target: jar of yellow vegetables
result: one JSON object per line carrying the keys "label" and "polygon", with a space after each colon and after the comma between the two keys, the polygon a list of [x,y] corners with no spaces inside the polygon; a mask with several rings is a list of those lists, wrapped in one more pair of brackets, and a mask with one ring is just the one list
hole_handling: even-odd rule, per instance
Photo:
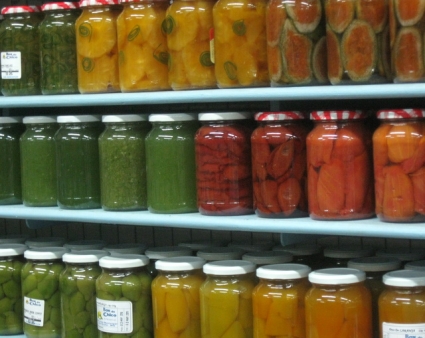
{"label": "jar of yellow vegetables", "polygon": [[168,58],[167,39],[162,27],[168,5],[168,0],[120,0],[124,7],[117,20],[117,30],[119,57],[119,79],[122,92],[161,90],[171,89],[168,83]]}
{"label": "jar of yellow vegetables", "polygon": [[204,338],[238,337],[253,338],[253,332],[252,292],[254,288],[254,275],[255,265],[251,262],[239,260],[227,260],[221,261],[211,262],[204,265],[203,270],[207,277],[200,289],[201,329],[201,337]]}
{"label": "jar of yellow vegetables", "polygon": [[77,69],[78,73],[78,88],[81,93],[94,93],[115,92],[120,91],[119,80],[117,35],[116,20],[119,14],[119,0],[80,0],[80,6],[82,13],[76,22]]}
{"label": "jar of yellow vegetables", "polygon": [[154,329],[154,334],[156,338],[167,338],[174,337],[197,338],[201,337],[200,320],[199,289],[205,278],[202,272],[202,267],[205,262],[201,257],[182,256],[159,260],[154,264],[159,273],[152,283],[152,294]]}

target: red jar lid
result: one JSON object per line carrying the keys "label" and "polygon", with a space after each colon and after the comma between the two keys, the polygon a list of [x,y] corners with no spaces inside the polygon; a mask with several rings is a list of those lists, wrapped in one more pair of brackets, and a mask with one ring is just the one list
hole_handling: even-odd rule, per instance
{"label": "red jar lid", "polygon": [[80,0],[80,4],[79,2],[80,7],[95,6],[113,5],[117,5],[119,4],[119,0]]}
{"label": "red jar lid", "polygon": [[377,112],[377,118],[380,119],[406,119],[417,118],[421,118],[425,117],[425,110],[423,109],[395,109],[393,110],[381,110]]}
{"label": "red jar lid", "polygon": [[50,3],[47,3],[42,5],[41,9],[42,11],[59,10],[75,9],[79,8],[79,3],[77,2],[54,2]]}
{"label": "red jar lid", "polygon": [[336,111],[315,111],[311,112],[310,117],[313,120],[340,120],[361,119],[367,117],[367,115],[365,112],[357,110],[338,110]]}
{"label": "red jar lid", "polygon": [[294,120],[305,119],[305,114],[299,111],[280,111],[278,112],[260,112],[255,114],[255,120],[258,121],[271,121],[290,120]]}
{"label": "red jar lid", "polygon": [[2,8],[1,13],[1,14],[5,15],[6,14],[25,13],[31,13],[40,12],[40,8],[37,6],[10,6]]}

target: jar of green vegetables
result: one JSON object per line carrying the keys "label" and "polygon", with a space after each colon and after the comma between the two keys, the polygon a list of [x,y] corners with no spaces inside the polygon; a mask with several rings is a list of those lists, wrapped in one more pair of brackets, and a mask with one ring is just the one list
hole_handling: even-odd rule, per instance
{"label": "jar of green vegetables", "polygon": [[134,115],[107,115],[102,117],[102,121],[105,125],[105,129],[99,138],[99,152],[100,170],[101,196],[102,208],[105,210],[141,210],[147,208],[146,185],[146,169],[145,146],[145,138],[150,128],[146,115]]}
{"label": "jar of green vegetables", "polygon": [[108,255],[107,251],[99,250],[84,250],[76,252],[65,253],[62,259],[66,266],[64,271],[60,274],[59,283],[61,298],[62,327],[63,337],[85,337],[89,338],[98,336],[95,285],[97,277],[101,274],[101,269],[98,262],[103,257]]}
{"label": "jar of green vegetables", "polygon": [[136,337],[153,338],[152,302],[151,299],[151,286],[152,278],[146,269],[149,259],[143,255],[132,255],[130,254],[117,257],[109,256],[102,257],[99,262],[102,272],[96,281],[97,324],[100,332],[98,338],[127,337]]}
{"label": "jar of green vegetables", "polygon": [[0,288],[1,292],[0,301],[0,335],[18,334],[23,332],[23,321],[21,283],[21,271],[24,264],[24,251],[28,248],[23,244],[18,244],[0,244]]}

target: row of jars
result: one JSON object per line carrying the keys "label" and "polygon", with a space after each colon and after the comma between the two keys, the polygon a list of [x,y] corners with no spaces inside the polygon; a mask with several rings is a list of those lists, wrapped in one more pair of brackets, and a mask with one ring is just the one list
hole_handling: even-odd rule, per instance
{"label": "row of jars", "polygon": [[254,129],[250,113],[199,113],[199,121],[194,113],[149,114],[150,126],[143,115],[106,115],[102,119],[106,126],[104,131],[97,116],[90,115],[47,117],[25,117],[23,122],[28,126],[24,134],[18,117],[0,117],[1,147],[0,204],[23,203],[27,206],[58,206],[67,209],[85,209],[102,207],[106,210],[148,210],[155,213],[181,213],[198,211],[205,215],[241,215],[256,212],[259,216],[280,218],[309,216],[315,219],[356,219],[372,217],[376,213],[381,220],[396,222],[424,221],[425,210],[425,158],[423,149],[425,144],[424,124],[425,110],[420,109],[380,110],[377,116],[382,122],[374,131],[364,111],[317,111],[310,113],[315,125],[312,130],[303,113],[293,111],[262,113],[254,115],[259,124]]}
{"label": "row of jars", "polygon": [[0,299],[0,334],[25,333],[27,337],[108,337],[112,336],[169,338],[174,337],[208,337],[255,338],[280,336],[301,338],[308,337],[327,338],[331,336],[372,338],[383,337],[395,332],[422,333],[425,314],[422,304],[425,296],[425,271],[397,270],[400,262],[382,259],[372,262],[352,261],[352,265],[359,268],[334,268],[314,270],[304,264],[276,264],[257,267],[249,261],[227,260],[206,263],[202,258],[186,256],[157,260],[155,264],[158,274],[153,280],[146,268],[150,260],[145,255],[128,255],[108,256],[106,251],[98,250],[70,252],[60,247],[29,249],[23,244],[1,244],[0,249],[0,285],[2,292]]}
{"label": "row of jars", "polygon": [[190,1],[186,0],[169,1],[135,0],[82,0],[78,3],[50,3],[43,5],[44,21],[37,7],[15,6],[3,8],[4,21],[0,27],[0,41],[3,95],[19,95],[73,93],[125,92],[153,90],[245,87],[264,86],[360,83],[409,82],[424,81],[425,75],[422,40],[424,13],[422,2],[413,1],[379,0],[364,1],[358,0],[241,0],[237,1],[221,0]]}

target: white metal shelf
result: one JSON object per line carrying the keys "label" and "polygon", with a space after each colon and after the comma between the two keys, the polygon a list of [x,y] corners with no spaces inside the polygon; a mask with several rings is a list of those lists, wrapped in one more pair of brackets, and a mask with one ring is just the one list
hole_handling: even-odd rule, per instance
{"label": "white metal shelf", "polygon": [[425,83],[421,84],[387,84],[367,85],[315,86],[260,88],[217,89],[201,90],[124,93],[89,94],[55,95],[45,95],[14,97],[0,97],[0,108],[19,108],[52,107],[96,106],[123,105],[158,104],[184,104],[214,102],[244,102],[267,101],[290,101],[323,100],[370,99],[419,98],[425,97]]}

